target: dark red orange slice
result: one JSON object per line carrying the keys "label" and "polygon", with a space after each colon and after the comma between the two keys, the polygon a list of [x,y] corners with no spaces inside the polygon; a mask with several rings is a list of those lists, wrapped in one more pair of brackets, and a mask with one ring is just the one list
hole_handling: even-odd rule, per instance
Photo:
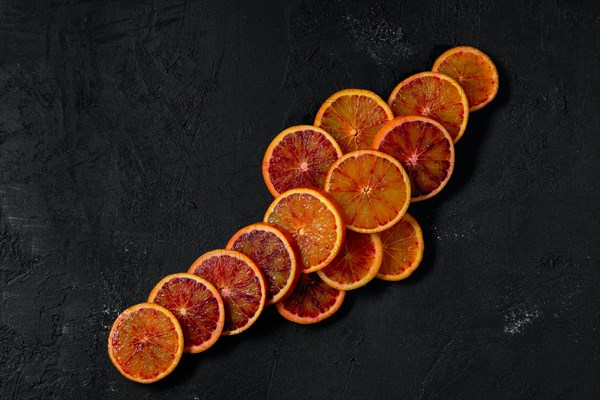
{"label": "dark red orange slice", "polygon": [[405,279],[413,273],[417,268],[422,260],[424,249],[424,242],[422,232],[420,226],[414,218],[408,214],[405,214],[400,222],[390,229],[380,234],[383,245],[383,261],[376,278],[391,281],[397,281]]}

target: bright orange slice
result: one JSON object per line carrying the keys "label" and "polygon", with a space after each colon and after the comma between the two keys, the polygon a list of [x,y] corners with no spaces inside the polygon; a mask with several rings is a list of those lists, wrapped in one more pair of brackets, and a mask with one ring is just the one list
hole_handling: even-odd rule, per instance
{"label": "bright orange slice", "polygon": [[111,361],[120,373],[128,379],[141,383],[150,383],[158,381],[171,373],[180,361],[184,347],[184,336],[179,323],[174,315],[164,307],[149,303],[142,303],[129,308],[117,317],[108,336],[108,351]]}
{"label": "bright orange slice", "polygon": [[444,127],[434,120],[419,116],[406,116],[393,119],[381,129],[374,142],[374,148],[390,155],[397,159],[402,164],[410,179],[411,187],[411,201],[415,202],[427,199],[440,192],[448,182],[453,171],[455,158],[454,147],[452,139]]}
{"label": "bright orange slice", "polygon": [[338,255],[330,264],[323,269],[317,272],[320,278],[326,283],[334,288],[346,291],[355,289],[364,286],[375,277],[380,267],[382,261],[383,251],[382,243],[379,234],[365,234],[348,231],[342,251]]}
{"label": "bright orange slice", "polygon": [[496,67],[490,58],[483,52],[473,47],[467,46],[460,46],[451,49],[443,53],[435,62],[431,71],[444,74],[451,77],[459,83],[464,90],[469,104],[470,112],[478,110],[482,108],[494,99],[498,91],[499,85],[499,77]]}
{"label": "bright orange slice", "polygon": [[352,151],[371,148],[374,137],[380,128],[387,122],[393,118],[393,113],[383,99],[371,91],[358,89],[347,89],[335,93],[325,101],[318,112],[315,119],[315,126],[321,127],[332,135],[339,144],[344,153]]}
{"label": "bright orange slice", "polygon": [[362,233],[377,233],[389,228],[399,221],[406,211],[410,202],[410,187],[409,178],[399,161],[387,154],[373,150],[362,150],[344,154],[331,168],[325,181],[325,190],[330,193],[342,210],[348,229]]}
{"label": "bright orange slice", "polygon": [[149,296],[148,302],[157,304],[166,308],[174,314],[179,322],[183,331],[185,347],[183,352],[192,353],[199,353],[211,347],[221,335],[225,319],[225,312],[223,302],[216,288],[206,280],[194,275],[183,273],[177,273],[165,277],[154,287]]}
{"label": "bright orange slice", "polygon": [[298,188],[287,191],[275,199],[269,207],[263,221],[275,224],[291,234],[300,249],[304,273],[313,272],[323,268],[332,261],[339,252],[345,236],[345,225],[339,210],[326,193],[316,189],[304,188]]}
{"label": "bright orange slice", "polygon": [[385,231],[380,234],[383,245],[383,261],[378,273],[377,278],[389,281],[397,281],[405,279],[413,273],[419,265],[422,259],[424,250],[424,244],[422,232],[420,226],[414,218],[408,214],[405,214],[401,221],[389,230]]}
{"label": "bright orange slice", "polygon": [[266,223],[255,223],[240,230],[232,237],[225,248],[235,250],[247,255],[261,269],[267,285],[267,296],[265,306],[278,302],[291,292],[296,283],[300,273],[301,267],[296,255],[296,246],[292,237],[286,232],[274,225]]}
{"label": "bright orange slice", "polygon": [[466,129],[469,113],[469,105],[464,91],[455,80],[445,75],[431,72],[423,72],[409,77],[397,85],[390,96],[388,103],[396,117],[410,115],[418,115],[428,117],[435,120],[445,127],[455,143],[460,139]]}
{"label": "bright orange slice", "polygon": [[281,133],[270,143],[263,160],[262,171],[265,182],[270,192],[275,197],[290,189],[298,187],[314,187],[322,189],[325,177],[329,168],[342,154],[340,147],[332,137],[322,129],[306,125],[290,127]]}
{"label": "bright orange slice", "polygon": [[264,279],[259,269],[253,261],[245,255],[239,252],[231,250],[213,250],[201,256],[193,263],[188,272],[199,276],[207,280],[217,288],[223,300],[225,308],[225,324],[222,335],[234,335],[242,332],[249,328],[257,319],[263,310],[266,298],[266,288]]}

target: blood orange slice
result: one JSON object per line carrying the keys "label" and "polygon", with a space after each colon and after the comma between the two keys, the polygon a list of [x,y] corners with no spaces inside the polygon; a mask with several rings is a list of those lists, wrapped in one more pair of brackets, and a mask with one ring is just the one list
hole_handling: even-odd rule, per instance
{"label": "blood orange slice", "polygon": [[108,351],[111,361],[120,373],[128,379],[141,383],[150,383],[158,381],[168,375],[176,367],[180,360],[184,349],[184,336],[179,323],[174,315],[164,307],[149,303],[141,303],[129,308],[117,317],[108,336]]}
{"label": "blood orange slice", "polygon": [[222,335],[235,335],[249,328],[257,319],[263,310],[266,298],[266,288],[264,279],[259,269],[252,260],[242,253],[231,250],[213,250],[201,256],[193,263],[188,272],[206,279],[217,288],[222,298],[225,308],[225,323]]}
{"label": "blood orange slice", "polygon": [[342,250],[334,260],[327,266],[323,269],[317,272],[320,278],[326,283],[334,288],[346,291],[356,289],[365,285],[375,277],[381,265],[383,253],[382,243],[378,233],[365,234],[348,231]]}
{"label": "blood orange slice", "polygon": [[328,285],[314,274],[302,274],[296,287],[289,297],[281,302],[276,304],[277,311],[285,318],[293,322],[301,324],[310,324],[319,322],[333,315],[340,307],[343,301],[346,292],[332,287]]}
{"label": "blood orange slice", "polygon": [[473,47],[467,46],[460,46],[451,49],[443,53],[435,62],[431,71],[444,74],[456,80],[464,90],[469,104],[470,112],[478,110],[482,108],[494,99],[498,91],[499,85],[499,79],[496,67],[490,58],[483,52]]}
{"label": "blood orange slice", "polygon": [[287,190],[298,187],[311,187],[322,188],[328,169],[342,154],[340,147],[332,137],[322,129],[306,125],[289,128],[280,133],[270,144],[264,156],[262,168],[263,177],[270,192],[276,197]]}
{"label": "blood orange slice", "polygon": [[371,148],[373,139],[380,128],[387,122],[393,118],[393,113],[383,99],[371,91],[358,89],[347,89],[335,93],[325,101],[318,112],[315,119],[315,125],[322,128],[331,134],[339,144],[344,153],[352,151]]}
{"label": "blood orange slice", "polygon": [[221,335],[224,326],[225,314],[223,302],[216,288],[206,280],[194,275],[183,273],[169,275],[164,278],[154,287],[149,296],[148,301],[165,307],[175,315],[181,326],[184,336],[184,352],[191,353],[199,353],[211,347]]}
{"label": "blood orange slice", "polygon": [[399,221],[407,209],[410,202],[410,186],[409,179],[402,165],[395,159],[389,155],[375,150],[361,150],[345,154],[332,166],[327,176],[325,184],[325,190],[330,193],[342,210],[348,229],[362,233],[377,233],[389,228]]}
{"label": "blood orange slice", "polygon": [[449,180],[453,170],[455,157],[453,141],[444,127],[434,120],[419,116],[398,117],[386,124],[379,132],[374,142],[374,148],[390,155],[397,159],[404,167],[410,179],[411,187],[411,201],[415,202],[427,199],[440,192]]}
{"label": "blood orange slice", "polygon": [[313,272],[323,268],[332,261],[339,252],[345,236],[345,225],[338,208],[330,199],[328,195],[317,189],[305,188],[298,188],[287,191],[275,199],[269,207],[263,220],[276,225],[289,232],[298,245],[301,255],[304,273]]}
{"label": "blood orange slice", "polygon": [[409,77],[396,86],[391,95],[388,102],[395,116],[418,115],[428,117],[435,120],[445,127],[455,143],[460,139],[466,129],[469,112],[469,105],[464,91],[458,83],[446,75],[430,72],[424,72]]}
{"label": "blood orange slice", "polygon": [[292,237],[281,229],[271,224],[265,223],[256,223],[239,230],[230,240],[225,248],[235,250],[245,254],[257,264],[263,274],[267,288],[266,306],[277,302],[284,298],[295,287],[301,268],[298,264],[295,247],[295,243]]}
{"label": "blood orange slice", "polygon": [[385,231],[380,234],[383,245],[383,261],[378,273],[377,278],[389,281],[397,281],[405,279],[413,273],[419,265],[422,259],[424,250],[424,244],[422,232],[420,227],[416,220],[409,214],[405,214],[401,221],[389,230]]}

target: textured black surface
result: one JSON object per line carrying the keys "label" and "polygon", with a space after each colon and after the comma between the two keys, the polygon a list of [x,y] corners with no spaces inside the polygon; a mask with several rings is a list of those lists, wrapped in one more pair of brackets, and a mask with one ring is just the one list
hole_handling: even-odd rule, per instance
{"label": "textured black surface", "polygon": [[[0,0],[0,397],[10,399],[47,398],[310,399],[596,399],[600,397],[600,289],[600,116],[600,6],[595,1],[484,1],[327,2],[144,2]],[[489,54],[499,67],[501,86],[497,100],[472,116],[464,138],[458,143],[456,170],[447,188],[437,197],[409,208],[423,226],[426,242],[425,260],[413,277],[402,283],[375,282],[349,295],[338,315],[317,326],[300,326],[286,321],[269,308],[252,329],[236,337],[224,338],[202,355],[184,357],[176,371],[162,382],[148,387],[126,381],[111,365],[106,352],[106,335],[115,317],[127,307],[143,300],[161,276],[186,269],[200,253],[223,246],[238,228],[261,219],[271,199],[260,174],[261,158],[271,138],[286,126],[312,122],[317,107],[330,93],[346,87],[370,88],[386,98],[395,84],[412,73],[428,69],[444,49],[461,44],[475,45]]]}

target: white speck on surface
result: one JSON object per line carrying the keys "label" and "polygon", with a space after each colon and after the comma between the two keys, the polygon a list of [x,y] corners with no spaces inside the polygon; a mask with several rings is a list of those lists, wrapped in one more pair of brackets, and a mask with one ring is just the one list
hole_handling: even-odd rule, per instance
{"label": "white speck on surface", "polygon": [[530,311],[521,306],[517,306],[504,315],[505,320],[504,333],[514,335],[522,332],[538,318],[539,318],[541,314],[539,310],[534,306]]}

